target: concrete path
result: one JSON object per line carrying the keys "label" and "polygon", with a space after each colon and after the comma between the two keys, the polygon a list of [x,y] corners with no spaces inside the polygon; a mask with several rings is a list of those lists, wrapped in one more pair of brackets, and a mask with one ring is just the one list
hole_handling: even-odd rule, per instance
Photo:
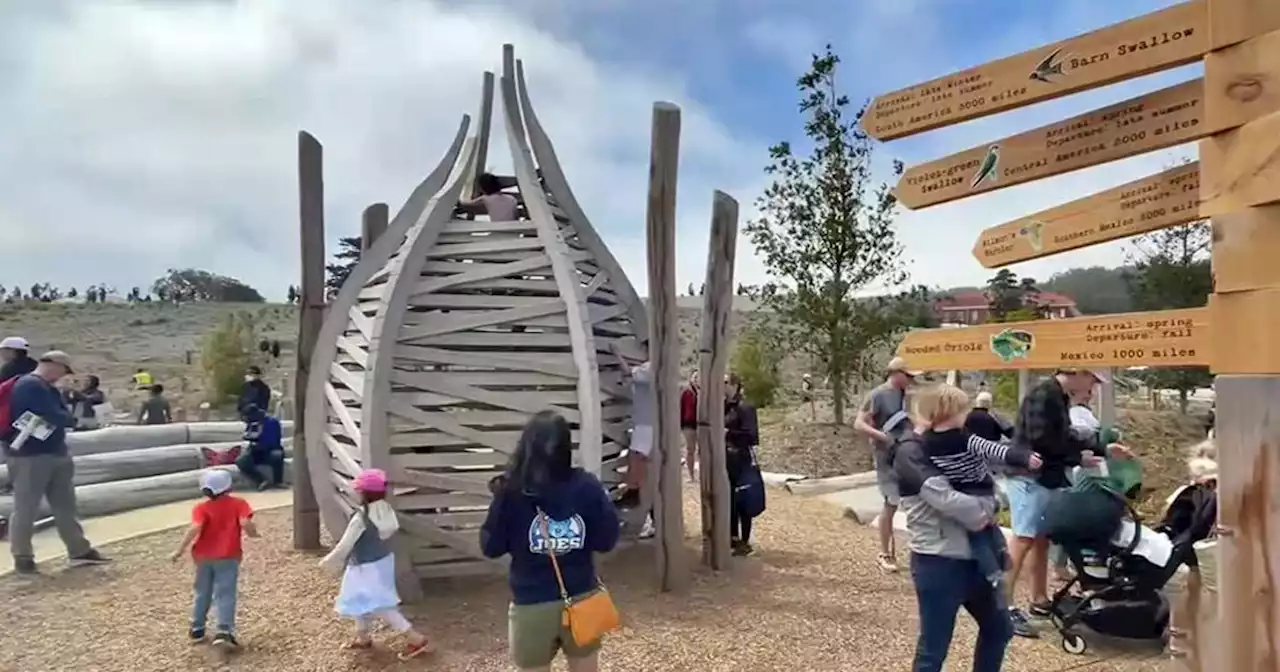
{"label": "concrete path", "polygon": [[[87,537],[99,548],[112,543],[184,526],[189,524],[192,507],[199,502],[200,498],[145,508],[117,514],[81,520]],[[37,562],[41,563],[65,557],[66,552],[54,528],[35,533],[33,544]],[[265,492],[236,493],[258,511],[283,507],[292,504],[292,492],[288,490],[274,490]],[[13,566],[8,541],[0,543],[0,577],[12,573]]]}

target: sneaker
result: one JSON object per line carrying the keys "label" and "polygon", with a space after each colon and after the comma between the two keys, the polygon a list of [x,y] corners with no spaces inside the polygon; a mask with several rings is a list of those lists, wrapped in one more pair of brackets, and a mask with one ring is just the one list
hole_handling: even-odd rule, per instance
{"label": "sneaker", "polygon": [[878,554],[877,562],[882,570],[889,573],[894,573],[898,571],[898,566],[892,555],[885,553]]}
{"label": "sneaker", "polygon": [[1053,615],[1054,611],[1052,603],[1046,600],[1032,603],[1029,608],[1030,615],[1035,618],[1049,618]]}
{"label": "sneaker", "polygon": [[262,482],[257,487],[257,491],[264,492],[272,488],[271,484],[267,482]]}
{"label": "sneaker", "polygon": [[648,539],[654,537],[656,533],[656,529],[651,515],[646,518],[644,524],[638,536],[641,539]]}
{"label": "sneaker", "polygon": [[69,559],[70,566],[75,567],[94,565],[100,565],[109,564],[111,560],[103,556],[96,549],[92,549],[81,555]]}
{"label": "sneaker", "polygon": [[224,632],[220,632],[213,638],[212,645],[219,648],[230,649],[234,649],[239,648],[239,644],[235,637],[230,633]]}
{"label": "sneaker", "polygon": [[22,557],[24,558],[14,558],[14,573],[21,575],[34,575],[39,573],[37,565],[33,558]]}
{"label": "sneaker", "polygon": [[398,654],[398,658],[403,661],[411,659],[421,655],[431,653],[433,649],[429,640],[425,639],[419,643],[407,642],[404,649]]}
{"label": "sneaker", "polygon": [[754,553],[754,549],[750,543],[739,543],[733,550],[732,555],[739,557],[746,557],[751,555]]}
{"label": "sneaker", "polygon": [[189,629],[189,640],[194,643],[203,641],[206,636],[206,630],[202,627],[199,628],[193,627]]}
{"label": "sneaker", "polygon": [[1020,609],[1016,608],[1010,608],[1008,612],[1014,635],[1021,637],[1034,639],[1039,637],[1039,633],[1035,628],[1031,626],[1026,614]]}

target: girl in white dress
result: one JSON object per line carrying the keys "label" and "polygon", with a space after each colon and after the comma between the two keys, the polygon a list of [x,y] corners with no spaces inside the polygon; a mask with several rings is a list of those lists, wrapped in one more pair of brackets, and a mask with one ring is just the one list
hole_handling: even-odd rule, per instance
{"label": "girl in white dress", "polygon": [[356,635],[345,647],[352,649],[367,649],[373,646],[371,631],[374,621],[380,619],[407,637],[407,644],[399,656],[403,661],[431,651],[428,638],[413,627],[400,611],[395,579],[395,559],[388,542],[399,528],[395,512],[385,500],[387,489],[387,476],[381,469],[364,469],[351,484],[362,499],[362,506],[354,512],[341,539],[321,562],[321,566],[335,573],[342,572],[341,588],[335,604],[339,616],[355,619]]}

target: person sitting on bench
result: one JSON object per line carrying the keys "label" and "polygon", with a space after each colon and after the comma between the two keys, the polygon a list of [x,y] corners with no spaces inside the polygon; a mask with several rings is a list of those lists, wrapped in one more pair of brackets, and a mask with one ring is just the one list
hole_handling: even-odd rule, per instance
{"label": "person sitting on bench", "polygon": [[[245,407],[246,430],[243,436],[248,445],[246,449],[236,461],[236,466],[247,479],[256,485],[259,491],[283,485],[284,453],[282,442],[282,430],[279,420],[269,415],[262,409],[253,404]],[[268,482],[258,470],[261,465],[270,466],[272,477]]]}

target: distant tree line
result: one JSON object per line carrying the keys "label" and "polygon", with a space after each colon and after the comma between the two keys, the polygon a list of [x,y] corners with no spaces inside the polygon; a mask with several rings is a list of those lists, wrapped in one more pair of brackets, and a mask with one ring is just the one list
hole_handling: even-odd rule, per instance
{"label": "distant tree line", "polygon": [[65,291],[49,282],[35,283],[25,290],[16,285],[6,292],[0,288],[4,303],[13,304],[29,302],[46,303],[69,300],[91,303],[106,303],[111,297],[132,303],[165,302],[235,302],[258,303],[266,301],[257,290],[236,279],[202,270],[201,269],[170,269],[163,275],[152,282],[149,293],[138,286],[132,287],[122,299],[115,287],[104,283],[91,285],[81,289],[69,287]]}

